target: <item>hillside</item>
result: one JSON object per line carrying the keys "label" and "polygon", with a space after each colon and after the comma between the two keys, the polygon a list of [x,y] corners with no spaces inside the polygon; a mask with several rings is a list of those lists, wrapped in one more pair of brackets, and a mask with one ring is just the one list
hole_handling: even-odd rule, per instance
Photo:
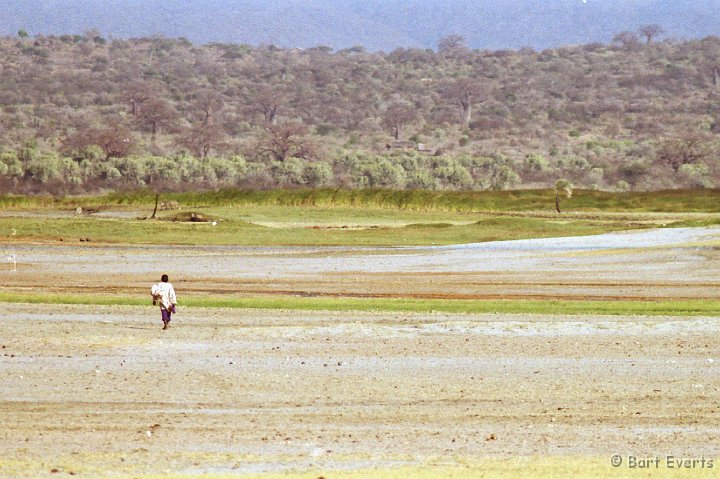
{"label": "hillside", "polygon": [[399,48],[389,53],[371,53],[360,47],[336,51],[322,47],[300,50],[230,44],[195,45],[184,39],[147,38],[109,41],[95,31],[80,35],[0,38],[0,186],[6,191],[84,192],[97,189],[161,185],[168,188],[314,186],[450,189],[495,189],[550,186],[565,177],[576,186],[612,190],[718,186],[718,69],[720,65],[720,38],[685,41],[651,41],[626,31],[613,42],[535,51],[531,49],[486,51],[467,49],[459,38],[445,38],[437,50]]}

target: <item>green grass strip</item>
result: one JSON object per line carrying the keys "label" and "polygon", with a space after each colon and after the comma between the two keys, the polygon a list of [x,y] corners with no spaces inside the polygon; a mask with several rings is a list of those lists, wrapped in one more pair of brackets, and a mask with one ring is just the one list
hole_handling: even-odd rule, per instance
{"label": "green grass strip", "polygon": [[[562,300],[556,301],[534,300],[451,300],[396,298],[313,298],[288,296],[276,297],[238,297],[190,296],[182,299],[180,307],[230,308],[324,311],[433,312],[456,313],[510,313],[565,314],[634,315],[686,315],[690,316],[709,315],[720,315],[720,300],[602,301],[578,301]],[[8,292],[0,294],[0,302],[11,303],[151,306],[147,299],[131,296],[117,296],[23,293]]]}
{"label": "green grass strip", "polygon": [[[399,209],[447,211],[503,211],[554,210],[554,192],[549,189],[494,191],[440,191],[361,189],[296,189],[254,190],[228,189],[180,193],[162,193],[161,201],[175,200],[188,207],[268,205],[295,206],[344,206]],[[688,189],[641,192],[609,192],[590,190],[575,190],[572,200],[565,200],[566,207],[575,211],[693,212],[720,212],[720,189]],[[0,208],[67,207],[113,205],[129,205],[150,207],[154,204],[155,192],[148,189],[128,192],[117,192],[104,195],[56,198],[49,196],[0,195]]]}

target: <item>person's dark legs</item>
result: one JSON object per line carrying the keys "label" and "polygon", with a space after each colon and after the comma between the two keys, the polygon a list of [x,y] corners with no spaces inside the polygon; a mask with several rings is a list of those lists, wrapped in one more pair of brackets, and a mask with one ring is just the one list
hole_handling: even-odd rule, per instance
{"label": "person's dark legs", "polygon": [[164,325],[162,329],[164,330],[168,329],[168,325],[171,320],[171,313],[167,310],[165,308],[161,308],[162,316],[162,320]]}

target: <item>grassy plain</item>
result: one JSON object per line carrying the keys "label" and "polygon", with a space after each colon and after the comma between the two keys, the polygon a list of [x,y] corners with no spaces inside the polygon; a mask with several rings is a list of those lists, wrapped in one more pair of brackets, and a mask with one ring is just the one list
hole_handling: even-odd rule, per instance
{"label": "grassy plain", "polygon": [[[320,224],[295,226],[288,224],[287,214],[292,214],[294,208],[285,208],[291,211],[282,211],[273,221],[284,226],[264,226],[240,220],[223,220],[215,226],[209,223],[189,223],[110,218],[22,218],[8,217],[0,218],[0,230],[9,235],[14,229],[13,241],[75,241],[89,237],[93,242],[134,244],[233,245],[353,245],[364,246],[399,245],[440,245],[514,239],[598,234],[610,231],[642,227],[638,224],[621,221],[562,220],[552,219],[487,217],[471,224],[455,225],[444,222],[411,224],[398,226],[376,225],[361,228],[329,226]],[[339,218],[347,218],[348,212],[324,212],[320,214],[337,214]]]}
{"label": "grassy plain", "polygon": [[[185,212],[193,211],[217,220],[217,224],[169,221],[177,212],[165,210],[159,214],[160,221],[141,219],[150,215],[154,202],[154,193],[147,191],[89,197],[60,198],[0,196],[0,234],[12,241],[74,241],[89,238],[94,242],[137,244],[274,245],[440,245],[498,240],[599,234],[605,232],[659,226],[703,226],[720,223],[720,192],[714,190],[644,193],[611,193],[579,190],[572,199],[564,200],[565,213],[559,215],[554,211],[553,192],[545,190],[502,192],[424,192],[320,190],[258,191],[223,190],[216,192],[162,194],[162,201],[177,201]],[[74,210],[82,207],[86,213],[76,217]]]}
{"label": "grassy plain", "polygon": [[[614,300],[610,301],[536,300],[486,300],[387,298],[336,298],[279,296],[267,297],[225,297],[202,295],[185,295],[183,299],[183,307],[250,309],[271,309],[305,311],[436,312],[459,314],[488,313],[509,314],[517,313],[548,314],[655,315],[673,316],[720,315],[720,300],[660,300],[656,301]],[[147,298],[134,296],[87,294],[46,294],[7,292],[0,292],[0,302],[28,304],[64,304],[147,306]]]}
{"label": "grassy plain", "polygon": [[[176,201],[189,207],[242,206],[272,205],[285,206],[345,206],[430,211],[552,211],[554,194],[551,190],[531,190],[452,192],[375,190],[297,189],[260,191],[238,190],[227,190],[181,193],[162,193],[160,201]],[[576,190],[571,200],[562,200],[569,210],[580,211],[663,212],[720,212],[720,190],[712,189],[696,190],[674,190],[647,192],[607,192],[587,190]],[[156,193],[147,189],[133,192],[111,193],[106,195],[56,198],[48,196],[22,196],[8,195],[0,196],[0,208],[36,208],[117,205],[152,207]]]}

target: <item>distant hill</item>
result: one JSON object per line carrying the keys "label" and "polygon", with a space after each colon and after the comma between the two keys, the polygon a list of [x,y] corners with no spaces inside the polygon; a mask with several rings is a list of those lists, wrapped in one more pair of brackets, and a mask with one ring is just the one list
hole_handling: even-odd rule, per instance
{"label": "distant hill", "polygon": [[623,30],[635,30],[640,25],[653,23],[661,25],[670,37],[697,38],[720,33],[720,0],[676,1],[672,0],[341,0],[22,0],[3,0],[0,15],[0,34],[12,35],[22,28],[32,34],[80,33],[96,27],[103,35],[123,38],[162,35],[187,38],[195,43],[224,42],[245,43],[253,45],[272,44],[284,47],[306,47],[326,45],[337,49],[361,45],[372,51],[381,50],[389,51],[399,47],[436,47],[438,39],[449,34],[463,35],[470,48],[498,49],[530,46],[539,49],[563,45],[610,41],[614,34]]}
{"label": "distant hill", "polygon": [[163,38],[107,39],[91,31],[84,35],[0,36],[0,196],[5,192],[48,192],[62,194],[150,186],[187,189],[238,186],[245,188],[310,187],[445,189],[493,189],[549,187],[564,178],[577,187],[622,190],[644,190],[680,187],[720,187],[720,36],[697,40],[645,42],[626,34],[624,44],[591,44],[542,50],[469,50],[447,42],[440,50],[396,49],[388,53],[352,48],[331,52],[326,48],[283,48],[222,43],[197,46],[184,39]]}

